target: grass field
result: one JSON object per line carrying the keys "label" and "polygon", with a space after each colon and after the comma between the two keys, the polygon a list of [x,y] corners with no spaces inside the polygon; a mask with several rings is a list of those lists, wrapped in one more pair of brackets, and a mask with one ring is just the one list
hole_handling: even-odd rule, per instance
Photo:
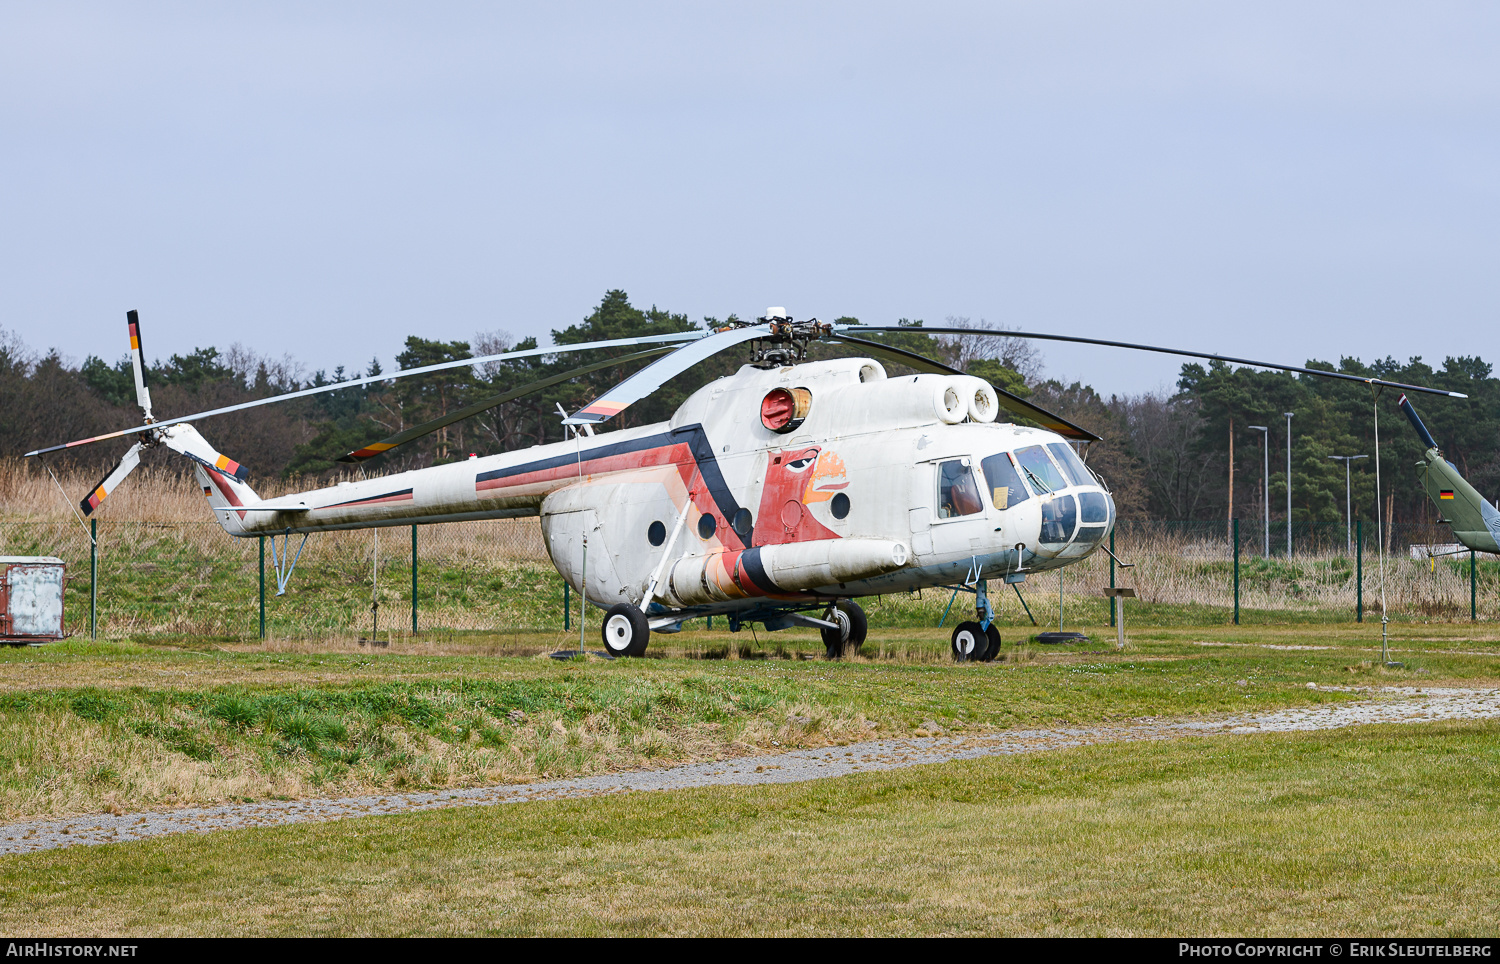
{"label": "grass field", "polygon": [[1500,897],[1500,750],[1494,725],[1432,724],[1297,736],[1222,737],[1129,747],[1095,747],[1029,758],[992,759],[790,786],[710,789],[422,814],[49,852],[0,860],[0,925],[13,934],[269,935],[568,934],[906,935],[925,934],[1465,935],[1494,933]]}
{"label": "grass field", "polygon": [[[1235,736],[1095,747],[776,787],[721,788],[438,812],[44,852],[0,858],[0,926],[15,934],[525,934],[1489,933],[1497,924],[1500,726],[1429,724],[1282,736]],[[1081,646],[1037,647],[1014,625],[1001,663],[953,665],[945,631],[894,627],[874,630],[861,659],[825,661],[816,635],[688,632],[653,639],[652,659],[554,661],[544,654],[578,640],[562,633],[446,634],[368,649],[347,638],[240,643],[151,637],[0,651],[0,819],[139,810],[193,804],[491,784],[737,756],[942,728],[948,732],[1236,712],[1361,698],[1352,688],[1389,684],[1500,686],[1500,626],[1404,625],[1393,632],[1391,668],[1379,662],[1379,625],[1158,627],[1136,631],[1122,653],[1109,635]]]}

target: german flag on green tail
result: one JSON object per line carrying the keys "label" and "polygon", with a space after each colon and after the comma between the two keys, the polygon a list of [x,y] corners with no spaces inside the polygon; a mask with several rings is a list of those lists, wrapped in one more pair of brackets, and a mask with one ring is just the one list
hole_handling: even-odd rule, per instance
{"label": "german flag on green tail", "polygon": [[1454,500],[1454,491],[1450,489],[1442,489],[1439,493],[1440,500]]}

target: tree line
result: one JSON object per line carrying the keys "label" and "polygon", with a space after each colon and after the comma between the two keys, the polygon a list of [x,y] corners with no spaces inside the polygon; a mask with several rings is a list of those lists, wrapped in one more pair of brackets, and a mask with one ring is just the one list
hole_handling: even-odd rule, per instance
{"label": "tree line", "polygon": [[[920,320],[900,320],[905,331],[870,336],[987,379],[1105,437],[1088,447],[1087,460],[1110,484],[1123,518],[1191,520],[1260,519],[1268,500],[1273,521],[1286,519],[1286,445],[1290,418],[1292,520],[1333,524],[1345,518],[1345,467],[1329,456],[1368,455],[1350,465],[1355,518],[1375,519],[1375,411],[1379,408],[1383,512],[1390,521],[1434,521],[1436,514],[1416,484],[1412,464],[1421,453],[1420,442],[1396,406],[1397,392],[1376,393],[1361,383],[1211,364],[1184,364],[1175,391],[1104,397],[1091,386],[1045,378],[1042,357],[1032,343],[1012,337],[976,333],[985,326],[950,316],[944,324],[977,330],[972,336],[928,335]],[[399,471],[564,439],[559,410],[574,411],[648,362],[623,360],[641,348],[620,347],[497,362],[332,392],[215,418],[200,427],[218,448],[250,467],[253,474],[322,482],[342,474]],[[110,362],[91,355],[78,364],[54,349],[39,354],[0,328],[0,455],[11,458],[31,449],[115,430],[140,421],[129,356]],[[1500,383],[1480,357],[1449,357],[1437,370],[1418,359],[1307,361],[1306,367],[1440,387],[1469,394],[1467,401],[1420,394],[1412,399],[1446,455],[1483,494],[1500,490]],[[184,414],[383,372],[378,361],[309,373],[289,355],[273,359],[234,345],[223,353],[212,346],[150,363],[147,377],[158,416]],[[634,307],[624,291],[611,290],[581,322],[551,333],[555,346],[705,329],[736,321]],[[377,457],[354,470],[338,456],[487,397],[578,368],[619,359],[603,368],[504,404]],[[744,364],[744,352],[728,351],[675,378],[605,426],[610,430],[665,420],[696,389]],[[535,338],[515,341],[504,331],[489,331],[468,340],[441,341],[412,334],[394,361],[399,369],[538,347]],[[59,453],[56,463],[103,474],[130,442],[124,439]],[[855,347],[817,343],[813,357],[858,354]]]}

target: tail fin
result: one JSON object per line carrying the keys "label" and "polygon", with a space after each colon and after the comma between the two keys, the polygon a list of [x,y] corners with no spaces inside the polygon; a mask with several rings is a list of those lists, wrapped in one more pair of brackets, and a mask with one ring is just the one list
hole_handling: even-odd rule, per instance
{"label": "tail fin", "polygon": [[261,501],[259,496],[244,480],[249,473],[245,467],[218,452],[190,424],[178,423],[159,430],[159,439],[165,446],[195,461],[195,475],[217,519],[225,530],[233,534],[243,532],[246,513],[237,509]]}

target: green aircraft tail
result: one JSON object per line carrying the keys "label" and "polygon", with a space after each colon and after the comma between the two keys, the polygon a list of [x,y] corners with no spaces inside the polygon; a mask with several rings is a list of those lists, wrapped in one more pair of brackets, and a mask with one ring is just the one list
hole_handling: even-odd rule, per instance
{"label": "green aircraft tail", "polygon": [[1444,459],[1437,444],[1404,394],[1398,403],[1427,447],[1424,457],[1416,463],[1419,479],[1429,497],[1439,509],[1441,519],[1451,525],[1456,538],[1467,548],[1491,553],[1500,552],[1500,512],[1464,479],[1453,464]]}

